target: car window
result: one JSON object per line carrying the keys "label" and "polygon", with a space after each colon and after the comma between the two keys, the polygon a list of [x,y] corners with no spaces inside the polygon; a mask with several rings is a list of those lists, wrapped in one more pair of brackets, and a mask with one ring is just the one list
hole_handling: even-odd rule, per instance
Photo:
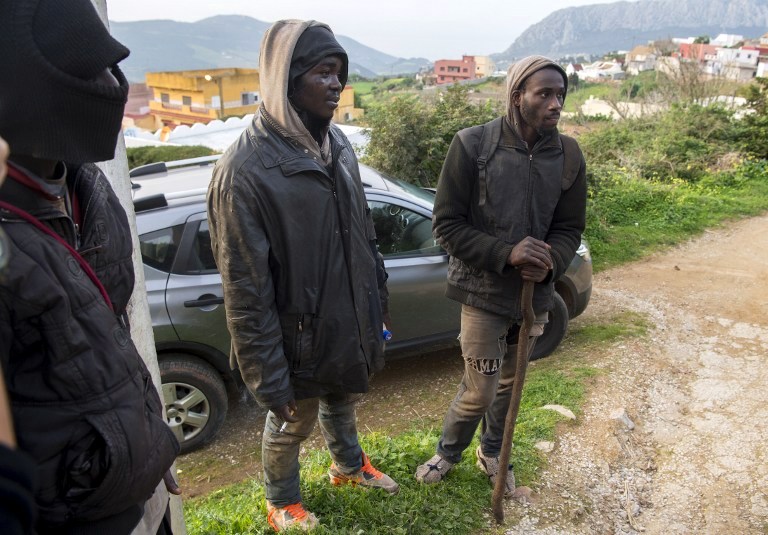
{"label": "car window", "polygon": [[180,267],[181,274],[196,274],[213,273],[217,270],[211,246],[211,240],[209,230],[208,221],[204,220],[200,222],[194,237],[191,249],[185,263]]}
{"label": "car window", "polygon": [[166,272],[170,272],[181,238],[185,226],[182,224],[171,227],[144,234],[139,237],[140,243],[140,249],[142,256],[143,262],[149,266]]}
{"label": "car window", "polygon": [[436,243],[432,235],[432,225],[430,219],[409,209],[396,204],[382,201],[368,201],[376,232],[379,250],[386,259],[399,256],[428,255],[442,254],[442,250]]}

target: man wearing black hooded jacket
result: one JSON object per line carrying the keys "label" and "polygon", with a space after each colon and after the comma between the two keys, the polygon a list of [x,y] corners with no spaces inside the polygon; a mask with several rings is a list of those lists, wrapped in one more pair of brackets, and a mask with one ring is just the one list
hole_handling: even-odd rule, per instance
{"label": "man wearing black hooded jacket", "polygon": [[318,421],[333,460],[329,473],[331,483],[376,487],[395,494],[399,485],[374,467],[358,443],[355,407],[361,393],[367,392],[369,377],[383,366],[382,326],[387,322],[386,275],[375,245],[375,233],[361,182],[357,160],[348,140],[331,122],[347,78],[348,58],[328,26],[314,21],[277,21],[264,35],[260,53],[262,104],[251,125],[216,164],[208,196],[208,212],[214,253],[222,278],[228,327],[232,338],[231,366],[238,367],[249,390],[268,411],[262,443],[268,521],[277,532],[290,527],[310,529],[319,521],[302,506],[299,484],[299,449]]}

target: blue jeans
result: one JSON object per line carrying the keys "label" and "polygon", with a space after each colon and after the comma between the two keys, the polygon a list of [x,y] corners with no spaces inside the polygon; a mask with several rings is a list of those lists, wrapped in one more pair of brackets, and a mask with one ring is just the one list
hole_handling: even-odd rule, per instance
{"label": "blue jeans", "polygon": [[333,460],[341,471],[346,474],[351,474],[362,468],[362,450],[358,441],[355,405],[362,395],[358,394],[333,394],[322,397],[297,400],[296,423],[286,423],[270,410],[267,415],[262,443],[262,460],[264,468],[266,499],[277,507],[283,507],[301,501],[298,457],[301,443],[311,434],[318,419],[321,430]]}
{"label": "blue jeans", "polygon": [[[471,443],[478,425],[482,419],[481,445],[484,456],[499,457],[505,422],[515,376],[517,344],[507,346],[507,332],[514,323],[509,318],[463,304],[461,315],[461,329],[460,342],[465,365],[464,374],[457,393],[449,408],[444,420],[442,434],[437,446],[437,453],[450,462],[455,464],[461,460],[462,453]],[[537,316],[528,341],[528,358],[531,353],[546,321],[546,315]]]}

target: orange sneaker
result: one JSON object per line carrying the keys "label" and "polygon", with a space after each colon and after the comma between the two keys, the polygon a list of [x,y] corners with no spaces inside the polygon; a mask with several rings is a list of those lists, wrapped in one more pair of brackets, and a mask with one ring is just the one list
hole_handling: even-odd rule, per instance
{"label": "orange sneaker", "polygon": [[316,527],[319,522],[315,515],[306,510],[301,502],[288,505],[284,507],[276,507],[267,500],[267,519],[270,526],[277,532],[290,528],[296,528],[304,531],[308,531]]}
{"label": "orange sneaker", "polygon": [[393,495],[399,493],[399,485],[392,478],[375,468],[371,463],[367,455],[363,452],[362,456],[363,466],[356,472],[349,475],[342,473],[334,463],[330,466],[329,475],[332,484],[337,486],[347,484],[369,488],[380,488]]}

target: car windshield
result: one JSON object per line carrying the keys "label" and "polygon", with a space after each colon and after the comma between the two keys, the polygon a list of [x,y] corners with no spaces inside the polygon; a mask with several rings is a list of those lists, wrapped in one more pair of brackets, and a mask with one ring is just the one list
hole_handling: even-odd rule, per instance
{"label": "car windshield", "polygon": [[406,192],[423,201],[427,202],[431,207],[434,203],[435,197],[433,192],[422,188],[415,185],[399,179],[389,178],[392,182]]}

